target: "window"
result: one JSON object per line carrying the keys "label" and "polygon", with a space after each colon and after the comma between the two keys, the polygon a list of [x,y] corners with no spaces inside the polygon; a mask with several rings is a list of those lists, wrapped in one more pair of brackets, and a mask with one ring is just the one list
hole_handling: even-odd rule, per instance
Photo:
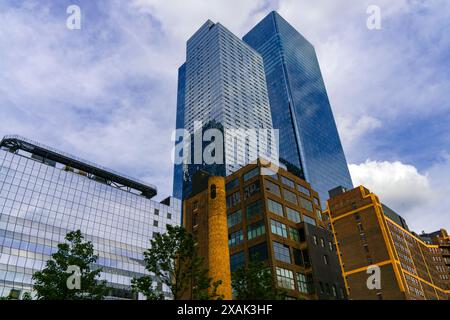
{"label": "window", "polygon": [[296,229],[291,227],[289,228],[290,238],[293,240],[297,242],[301,242],[300,239],[299,231]]}
{"label": "window", "polygon": [[274,255],[276,260],[281,261],[287,263],[291,263],[290,249],[289,246],[274,241],[273,244]]}
{"label": "window", "polygon": [[317,240],[317,236],[315,234],[313,237],[313,241],[316,246],[318,244]]}
{"label": "window", "polygon": [[278,180],[278,173],[277,173],[273,170],[272,169],[267,167],[263,167],[261,171],[261,174],[269,177],[273,179]]}
{"label": "window", "polygon": [[227,220],[228,224],[228,228],[230,228],[242,222],[242,212],[243,211],[239,210],[233,213],[228,215]]}
{"label": "window", "polygon": [[154,212],[155,215],[159,216],[159,209],[155,209]]}
{"label": "window", "polygon": [[249,257],[251,261],[265,261],[268,259],[268,255],[267,244],[265,241],[264,243],[262,243],[252,247],[249,247]]}
{"label": "window", "polygon": [[286,210],[287,218],[293,222],[298,223],[302,222],[301,221],[301,216],[299,212],[295,210],[288,207],[286,207]]}
{"label": "window", "polygon": [[283,212],[283,208],[281,204],[277,202],[270,199],[268,199],[268,210],[271,212],[280,216],[284,216]]}
{"label": "window", "polygon": [[158,227],[159,222],[156,220],[154,220],[153,225],[154,227]]}
{"label": "window", "polygon": [[281,196],[280,187],[276,184],[268,180],[265,180],[265,187],[267,191],[271,193],[280,197]]}
{"label": "window", "polygon": [[314,203],[318,206],[320,206],[320,203],[318,198],[314,198]]}
{"label": "window", "polygon": [[361,233],[360,236],[361,239],[363,243],[367,242],[366,234],[365,233]]}
{"label": "window", "polygon": [[255,216],[262,214],[262,202],[259,200],[247,206],[246,211],[247,219],[249,220]]}
{"label": "window", "polygon": [[257,167],[248,172],[243,175],[243,178],[244,182],[245,182],[258,175],[259,175],[259,167]]}
{"label": "window", "polygon": [[311,195],[311,193],[309,189],[301,185],[298,185],[298,191],[308,196],[309,198]]}
{"label": "window", "polygon": [[324,292],[324,287],[322,282],[319,282],[320,292],[322,295]]}
{"label": "window", "polygon": [[329,259],[327,255],[325,255],[323,256],[324,262],[324,264],[327,265],[329,264]]}
{"label": "window", "polygon": [[285,200],[290,202],[296,205],[298,205],[298,202],[296,194],[288,190],[283,188],[283,196]]}
{"label": "window", "polygon": [[287,289],[295,290],[295,285],[294,281],[293,272],[290,270],[285,269],[277,267],[276,269],[277,281],[279,287]]}
{"label": "window", "polygon": [[311,287],[312,279],[311,275],[307,275],[300,273],[298,273],[296,274],[297,278],[297,283],[298,291],[307,294],[312,293]]}
{"label": "window", "polygon": [[364,244],[363,247],[364,247],[364,251],[367,253],[369,253],[369,249],[367,244]]}
{"label": "window", "polygon": [[321,238],[320,241],[322,247],[324,248],[325,247],[325,243],[324,238]]}
{"label": "window", "polygon": [[315,219],[312,218],[306,215],[303,215],[303,218],[304,222],[308,223],[312,225],[316,226],[316,222]]}
{"label": "window", "polygon": [[287,229],[286,225],[275,220],[271,219],[271,229],[272,233],[278,235],[282,237],[287,238]]}
{"label": "window", "polygon": [[328,244],[330,252],[331,251],[333,251],[333,246],[332,242],[329,241]]}
{"label": "window", "polygon": [[242,243],[243,241],[243,235],[242,230],[237,231],[229,235],[229,247],[233,247],[238,245]]}
{"label": "window", "polygon": [[360,221],[360,215],[357,213],[355,213],[354,216],[356,221]]}
{"label": "window", "polygon": [[316,210],[316,215],[318,220],[321,221],[323,220],[322,215],[322,214],[321,210],[317,209]]}
{"label": "window", "polygon": [[245,253],[244,251],[240,251],[240,252],[230,256],[230,268],[231,272],[233,272],[237,269],[245,264]]}
{"label": "window", "polygon": [[333,283],[332,288],[332,292],[333,296],[337,298],[337,290],[335,285]]}
{"label": "window", "polygon": [[360,233],[364,233],[364,229],[361,223],[357,223],[359,224],[357,226]]}
{"label": "window", "polygon": [[309,211],[313,212],[313,205],[311,201],[304,199],[306,198],[300,197],[300,203],[302,207]]}
{"label": "window", "polygon": [[291,187],[291,188],[295,189],[295,185],[294,181],[283,176],[281,176],[281,182],[287,186]]}
{"label": "window", "polygon": [[193,227],[197,226],[198,224],[198,214],[194,214],[193,216],[192,223]]}
{"label": "window", "polygon": [[168,220],[172,219],[172,214],[171,213],[167,213],[167,219],[170,219]]}
{"label": "window", "polygon": [[226,190],[228,191],[238,186],[239,184],[239,180],[240,179],[236,178],[226,184]]}
{"label": "window", "polygon": [[231,208],[235,206],[240,203],[240,192],[238,191],[227,197],[227,208]]}
{"label": "window", "polygon": [[265,228],[264,221],[259,221],[255,223],[248,226],[247,236],[248,240],[252,240],[252,239],[256,238],[265,234]]}
{"label": "window", "polygon": [[301,250],[294,248],[293,249],[294,261],[296,265],[303,266],[304,266],[304,263],[302,254]]}
{"label": "window", "polygon": [[216,199],[217,195],[217,189],[215,184],[212,184],[210,188],[210,193],[211,199],[214,199],[212,200]]}
{"label": "window", "polygon": [[256,182],[252,183],[244,188],[244,199],[247,199],[260,192],[260,181],[254,181]]}
{"label": "window", "polygon": [[343,288],[339,288],[340,296],[343,300],[345,298],[345,294]]}

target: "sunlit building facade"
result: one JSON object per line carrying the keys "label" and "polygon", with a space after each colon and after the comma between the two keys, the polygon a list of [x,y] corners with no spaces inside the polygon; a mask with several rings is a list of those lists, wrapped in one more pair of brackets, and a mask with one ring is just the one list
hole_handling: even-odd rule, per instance
{"label": "sunlit building facade", "polygon": [[230,253],[230,268],[232,272],[252,261],[263,261],[270,267],[277,287],[287,292],[288,299],[329,300],[339,300],[346,299],[345,287],[332,233],[325,227],[318,193],[308,183],[281,167],[276,172],[271,172],[259,162],[256,164],[251,164],[239,170],[226,178],[228,222],[228,241]]}
{"label": "sunlit building facade", "polygon": [[110,289],[109,298],[137,299],[130,291],[130,282],[133,277],[139,277],[147,274],[143,266],[143,253],[149,246],[149,240],[157,233],[165,233],[167,225],[178,225],[180,221],[181,202],[174,198],[168,198],[160,203],[151,199],[158,193],[156,187],[53,149],[27,139],[15,136],[7,136],[1,141],[0,158],[0,296],[14,295],[18,297],[32,290],[32,275],[43,268],[46,262],[57,249],[57,244],[63,242],[66,234],[71,231],[81,230],[86,240],[91,241],[99,258],[94,268],[102,267],[101,278],[107,280]]}
{"label": "sunlit building facade", "polygon": [[[356,300],[444,300],[450,299],[450,292],[447,288],[447,279],[448,272],[439,246],[427,243],[416,234],[409,229],[404,219],[391,209],[381,202],[378,196],[361,185],[360,187],[348,191],[343,188],[336,188],[330,191],[327,214],[334,235],[340,263],[349,299]],[[372,286],[367,285],[370,274],[369,269],[375,268],[379,269],[379,286]]]}

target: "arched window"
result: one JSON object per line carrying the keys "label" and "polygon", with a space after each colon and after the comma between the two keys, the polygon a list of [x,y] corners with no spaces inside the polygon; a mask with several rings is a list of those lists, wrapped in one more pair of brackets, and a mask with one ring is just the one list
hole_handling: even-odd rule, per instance
{"label": "arched window", "polygon": [[216,189],[216,185],[214,184],[212,185],[211,186],[210,192],[211,194],[211,199],[215,199],[217,195]]}

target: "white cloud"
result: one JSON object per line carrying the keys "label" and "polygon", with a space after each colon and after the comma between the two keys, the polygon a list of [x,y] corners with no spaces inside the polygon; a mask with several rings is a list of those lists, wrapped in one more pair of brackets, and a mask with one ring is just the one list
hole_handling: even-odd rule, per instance
{"label": "white cloud", "polygon": [[448,184],[448,176],[450,176],[450,157],[448,157],[424,174],[420,173],[414,166],[398,162],[376,161],[367,160],[367,161],[358,165],[352,163],[349,167],[355,185],[363,185],[379,196],[381,201],[393,209],[406,219],[411,229],[417,232],[424,230],[428,232],[434,231],[444,227],[449,229],[450,225],[450,214],[448,210],[450,206],[450,201],[447,196],[450,191],[450,187]]}
{"label": "white cloud", "polygon": [[[114,3],[104,7],[105,17],[100,28],[94,27],[86,20],[79,31],[70,31],[65,26],[65,11],[55,17],[45,5],[36,5],[30,8],[8,9],[0,11],[0,16],[3,26],[0,30],[0,115],[2,122],[0,134],[18,133],[109,167],[139,177],[144,177],[150,182],[158,185],[161,198],[171,193],[171,178],[170,151],[172,147],[170,140],[171,132],[175,123],[176,81],[177,64],[173,54],[167,54],[167,47],[152,27],[147,17],[137,16],[133,21],[129,17],[137,14],[133,11],[128,12]],[[82,14],[90,9],[81,4]]]}
{"label": "white cloud", "polygon": [[[336,121],[343,145],[347,146],[349,148],[345,151],[352,153],[361,152],[361,147],[364,146],[364,143],[360,143],[360,139],[363,139],[363,141],[367,141],[368,135],[372,133],[374,130],[382,127],[381,121],[371,116],[363,115],[358,120],[354,121],[353,117],[349,116],[344,117],[340,116],[336,116]],[[352,149],[357,146],[360,148],[357,151]]]}
{"label": "white cloud", "polygon": [[240,0],[213,1],[209,0],[173,0],[169,1],[161,0],[133,0],[132,5],[142,12],[152,15],[152,17],[161,23],[162,29],[166,35],[184,44],[203,23],[209,19],[213,21],[222,23],[223,25],[239,35],[248,30],[261,18],[267,13],[264,9],[268,7],[266,1]]}
{"label": "white cloud", "polygon": [[428,177],[420,174],[414,166],[404,164],[400,162],[382,162],[367,160],[366,162],[359,165],[350,164],[349,168],[355,185],[364,185],[378,194],[382,200],[400,210],[408,210],[427,201],[432,197],[432,193]]}

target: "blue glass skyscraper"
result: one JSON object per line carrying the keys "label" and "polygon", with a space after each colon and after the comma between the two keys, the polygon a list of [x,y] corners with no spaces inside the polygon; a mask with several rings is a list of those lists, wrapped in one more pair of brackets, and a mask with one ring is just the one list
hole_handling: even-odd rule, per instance
{"label": "blue glass skyscraper", "polygon": [[[183,64],[178,71],[178,85],[177,104],[176,125],[176,129],[183,129],[184,127],[185,90],[186,64]],[[173,187],[173,196],[178,199],[182,199],[183,181],[183,164],[175,164],[174,168]],[[177,143],[181,141],[176,141]]]}
{"label": "blue glass skyscraper", "polygon": [[312,44],[307,40],[284,19],[276,12],[271,12],[242,39],[263,56],[266,77],[274,129],[280,129],[280,157],[286,162],[300,168],[300,173],[312,186],[318,192],[323,204],[328,198],[328,191],[337,186],[352,188],[352,182],[324,83],[315,50]]}

